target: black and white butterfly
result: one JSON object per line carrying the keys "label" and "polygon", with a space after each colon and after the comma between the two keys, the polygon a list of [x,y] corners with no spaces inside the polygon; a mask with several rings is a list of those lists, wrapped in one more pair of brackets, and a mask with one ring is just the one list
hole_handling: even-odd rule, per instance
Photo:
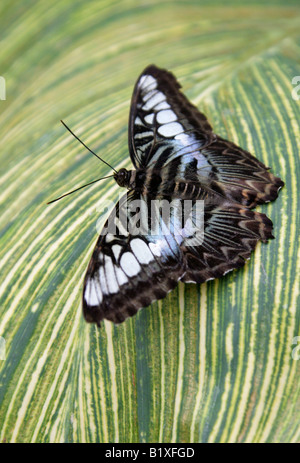
{"label": "black and white butterfly", "polygon": [[[134,88],[129,119],[129,150],[134,169],[129,171],[122,169],[114,175],[116,182],[129,190],[115,207],[105,227],[106,232],[100,235],[90,261],[84,281],[83,300],[83,311],[86,321],[99,324],[103,318],[119,324],[154,301],[165,297],[179,282],[201,283],[219,277],[236,268],[242,267],[259,240],[265,242],[272,237],[272,222],[265,215],[251,210],[256,205],[274,200],[283,184],[281,180],[270,173],[268,168],[246,151],[215,134],[205,116],[181,93],[179,84],[171,73],[150,64],[141,74]],[[141,233],[131,233],[127,225],[141,218],[141,210],[146,210],[152,200],[171,202],[176,206],[171,210],[172,228],[158,211],[146,220]],[[201,234],[202,238],[191,243],[191,239],[197,219],[194,206],[198,200],[204,201],[204,228]],[[188,218],[181,217],[182,203],[189,199],[191,204],[190,214]],[[134,211],[130,206],[137,199],[141,205],[140,211]],[[120,219],[121,215],[126,218],[126,224]],[[156,232],[151,229],[155,220]]]}

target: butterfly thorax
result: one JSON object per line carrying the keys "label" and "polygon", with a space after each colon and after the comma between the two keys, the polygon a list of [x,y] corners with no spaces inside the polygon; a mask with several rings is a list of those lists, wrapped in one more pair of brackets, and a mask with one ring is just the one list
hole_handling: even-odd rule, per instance
{"label": "butterfly thorax", "polygon": [[131,190],[142,191],[146,177],[146,171],[142,169],[134,170],[129,170],[129,171],[124,168],[121,168],[114,176],[115,180],[119,186],[124,187]]}

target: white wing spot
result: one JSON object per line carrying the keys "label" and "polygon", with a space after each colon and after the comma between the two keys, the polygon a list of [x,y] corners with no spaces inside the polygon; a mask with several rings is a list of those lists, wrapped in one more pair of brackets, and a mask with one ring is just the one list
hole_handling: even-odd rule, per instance
{"label": "white wing spot", "polygon": [[[187,134],[183,132],[175,136],[175,139],[178,140],[184,145],[192,149],[188,151],[190,152],[195,148],[198,152],[199,144],[199,143],[191,133]],[[194,143],[195,147],[192,146]]]}
{"label": "white wing spot", "polygon": [[116,260],[117,261],[119,257],[120,253],[122,249],[122,247],[120,245],[116,244],[112,246],[112,250],[115,258]]}
{"label": "white wing spot", "polygon": [[153,132],[151,131],[146,131],[144,132],[135,134],[134,137],[136,139],[141,139],[146,138],[150,136],[153,136]]}
{"label": "white wing spot", "polygon": [[135,121],[135,125],[143,125],[143,124],[142,120],[138,117],[136,117]]}
{"label": "white wing spot", "polygon": [[109,292],[105,275],[104,268],[102,265],[99,269],[99,281],[101,289],[101,290],[104,294],[108,294]]}
{"label": "white wing spot", "polygon": [[147,90],[148,91],[143,91],[142,99],[143,99],[144,104],[157,93],[157,90],[155,89],[153,89],[149,91]]}
{"label": "white wing spot", "polygon": [[119,285],[122,285],[128,282],[128,280],[125,274],[120,267],[115,267],[116,275]]}
{"label": "white wing spot", "polygon": [[160,103],[165,100],[165,98],[164,94],[160,92],[156,92],[153,97],[150,98],[145,104],[142,108],[142,109],[146,111],[150,110]]}
{"label": "white wing spot", "polygon": [[102,299],[102,292],[101,294],[96,291],[95,282],[92,280],[88,280],[86,285],[85,294],[85,299],[88,305],[93,306],[99,305],[101,303]]}
{"label": "white wing spot", "polygon": [[154,260],[153,256],[148,247],[146,243],[142,240],[138,238],[132,240],[130,244],[133,251],[136,257],[140,264],[146,264],[146,265],[153,260]]}
{"label": "white wing spot", "polygon": [[144,119],[146,123],[151,125],[152,124],[153,124],[154,115],[155,114],[151,113],[147,115]]}
{"label": "white wing spot", "polygon": [[162,110],[158,112],[157,117],[157,122],[161,124],[163,124],[173,122],[177,120],[177,116],[176,115],[173,111],[168,109],[169,110]]}
{"label": "white wing spot", "polygon": [[161,247],[159,242],[154,243],[150,242],[149,245],[150,249],[154,256],[161,256]]}
{"label": "white wing spot", "polygon": [[157,111],[167,109],[171,108],[170,107],[170,105],[165,101],[163,101],[163,102],[157,105],[156,108]]}
{"label": "white wing spot", "polygon": [[158,131],[159,133],[160,134],[165,137],[173,137],[178,134],[183,132],[183,128],[182,125],[177,122],[172,122],[159,127]]}
{"label": "white wing spot", "polygon": [[113,241],[116,237],[116,236],[110,233],[107,233],[105,239],[106,243],[109,243]]}
{"label": "white wing spot", "polygon": [[156,88],[157,84],[156,80],[151,76],[149,75],[146,75],[142,76],[139,83],[139,87],[143,88],[143,89],[147,88],[147,90],[151,90]]}
{"label": "white wing spot", "polygon": [[122,255],[120,263],[122,268],[126,274],[130,277],[137,275],[140,272],[141,268],[138,262],[132,253],[128,252],[127,252]]}
{"label": "white wing spot", "polygon": [[105,274],[106,278],[106,283],[108,288],[108,292],[111,293],[117,293],[119,289],[118,282],[117,284],[114,268],[114,264],[113,266],[112,260],[109,256],[105,256],[104,267]]}

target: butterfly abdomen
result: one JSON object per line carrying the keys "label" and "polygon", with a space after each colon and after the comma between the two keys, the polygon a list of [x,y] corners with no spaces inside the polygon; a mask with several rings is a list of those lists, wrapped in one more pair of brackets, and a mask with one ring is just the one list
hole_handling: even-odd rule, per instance
{"label": "butterfly abdomen", "polygon": [[176,180],[176,176],[170,174],[170,173],[163,170],[149,169],[149,170],[140,172],[136,170],[136,177],[134,185],[134,189],[138,191],[152,199],[160,198],[165,197],[185,199],[199,199],[203,194],[205,190],[202,187],[199,182],[195,181],[179,179],[181,180]]}

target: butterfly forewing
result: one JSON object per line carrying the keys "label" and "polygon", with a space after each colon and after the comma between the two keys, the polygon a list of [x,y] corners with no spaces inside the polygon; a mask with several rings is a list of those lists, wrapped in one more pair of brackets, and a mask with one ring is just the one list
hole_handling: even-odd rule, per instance
{"label": "butterfly forewing", "polygon": [[[170,290],[174,288],[184,272],[183,256],[178,243],[172,234],[168,232],[166,225],[162,222],[158,223],[157,231],[149,230],[146,214],[144,215],[145,223],[139,225],[138,229],[130,226],[134,221],[139,212],[130,206],[137,200],[147,208],[147,199],[131,191],[123,197],[114,210],[105,225],[105,234],[100,236],[96,245],[85,279],[83,297],[83,308],[86,321],[98,323],[105,318],[116,323],[120,323],[130,316],[134,315],[139,309],[148,305],[153,301],[164,297]],[[125,218],[121,224],[121,216]],[[128,229],[132,228],[131,234]]]}
{"label": "butterfly forewing", "polygon": [[135,167],[147,167],[154,165],[157,161],[173,159],[177,155],[195,151],[208,144],[214,139],[212,129],[205,116],[194,106],[190,103],[180,90],[180,85],[171,73],[152,65],[147,67],[137,81],[133,94],[129,120],[129,149],[132,161]]}

